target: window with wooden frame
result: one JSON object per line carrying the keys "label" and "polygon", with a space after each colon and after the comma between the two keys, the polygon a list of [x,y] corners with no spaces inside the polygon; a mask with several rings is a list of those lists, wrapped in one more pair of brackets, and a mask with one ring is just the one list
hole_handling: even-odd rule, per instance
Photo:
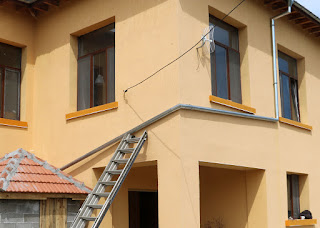
{"label": "window with wooden frame", "polygon": [[78,110],[86,109],[115,101],[115,23],[109,25],[79,37],[78,40],[78,91],[77,102]]}
{"label": "window with wooden frame", "polygon": [[299,100],[298,89],[297,60],[279,51],[278,55],[280,82],[281,101],[282,113],[282,117],[296,121],[300,122]]}
{"label": "window with wooden frame", "polygon": [[238,29],[210,15],[210,25],[215,26],[214,32],[214,36],[215,50],[211,55],[211,63],[212,91],[212,95],[239,103],[242,103],[241,87],[240,70],[240,59],[239,46]]}
{"label": "window with wooden frame", "polygon": [[20,118],[20,100],[21,64],[21,57],[22,49],[6,44],[0,43],[0,118],[4,118],[8,119],[19,120]]}
{"label": "window with wooden frame", "polygon": [[299,213],[300,215],[300,206],[299,187],[299,175],[292,174],[288,174],[287,177],[287,186],[288,206],[288,218],[298,219],[300,218]]}

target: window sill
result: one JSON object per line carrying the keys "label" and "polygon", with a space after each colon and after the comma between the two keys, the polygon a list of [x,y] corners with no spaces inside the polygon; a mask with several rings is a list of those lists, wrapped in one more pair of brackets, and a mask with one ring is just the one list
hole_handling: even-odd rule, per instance
{"label": "window sill", "polygon": [[89,115],[91,115],[97,113],[103,112],[108,110],[117,109],[118,107],[118,102],[113,102],[111,103],[107,103],[109,104],[102,105],[87,109],[78,111],[76,112],[66,114],[66,120],[69,120],[82,117]]}
{"label": "window sill", "polygon": [[313,225],[317,224],[317,219],[307,219],[299,220],[301,219],[296,219],[294,220],[287,220],[286,219],[285,224],[287,227],[298,226],[304,226]]}
{"label": "window sill", "polygon": [[216,96],[210,95],[209,98],[210,102],[222,105],[239,110],[247,113],[254,114],[256,113],[256,109],[253,108],[245,105],[234,102],[230,100],[224,99]]}
{"label": "window sill", "polygon": [[287,124],[293,126],[307,130],[312,131],[312,126],[307,125],[299,122],[288,119],[287,118],[279,117],[279,122]]}
{"label": "window sill", "polygon": [[26,122],[21,121],[17,120],[13,120],[9,119],[0,118],[0,125],[14,127],[23,128],[27,129],[25,128],[28,128],[28,123]]}

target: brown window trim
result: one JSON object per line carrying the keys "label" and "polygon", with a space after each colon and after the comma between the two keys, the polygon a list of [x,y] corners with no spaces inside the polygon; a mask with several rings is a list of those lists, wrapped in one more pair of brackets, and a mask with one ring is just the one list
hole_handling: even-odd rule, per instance
{"label": "brown window trim", "polygon": [[239,110],[247,113],[254,114],[256,113],[256,109],[245,105],[234,102],[233,101],[222,98],[212,95],[209,96],[209,101],[213,103],[219,104],[225,106]]}
{"label": "brown window trim", "polygon": [[309,125],[289,119],[283,117],[279,117],[279,122],[282,123],[290,125],[296,127],[307,130],[312,131],[313,127]]}
{"label": "brown window trim", "polygon": [[294,219],[292,220],[286,220],[285,222],[285,226],[288,227],[307,226],[314,225],[318,224],[317,223],[317,219],[303,219],[305,220],[298,219]]}
{"label": "brown window trim", "polygon": [[0,71],[2,68],[2,75],[3,75],[2,79],[0,83],[2,84],[2,91],[0,91],[1,93],[2,98],[1,103],[2,104],[0,108],[0,118],[4,119],[4,99],[5,81],[5,69],[10,69],[14,70],[19,71],[19,88],[18,101],[19,99],[18,106],[18,111],[19,109],[18,115],[18,119],[15,121],[19,121],[20,119],[20,110],[21,88],[21,69],[19,68],[11,67],[3,65],[0,64]]}
{"label": "brown window trim", "polygon": [[86,116],[96,114],[94,113],[98,113],[110,110],[117,109],[118,107],[118,102],[111,102],[113,103],[108,103],[103,105],[97,106],[90,108],[74,112],[66,114],[66,120],[70,120]]}
{"label": "brown window trim", "polygon": [[[90,56],[90,108],[94,108],[96,106],[92,105],[94,104],[93,83],[93,56],[97,54],[105,52],[106,58],[106,71],[104,76],[106,83],[107,83],[108,61],[108,57],[107,50],[116,46],[112,45],[107,47],[96,51],[91,53],[89,53],[80,57],[79,56],[77,61],[78,61],[83,58]],[[107,90],[106,92],[106,101],[107,99]],[[77,77],[77,81],[78,79],[80,77]],[[106,90],[107,88],[107,84],[106,85]],[[77,84],[78,86],[78,81]],[[81,111],[80,109],[79,111]]]}

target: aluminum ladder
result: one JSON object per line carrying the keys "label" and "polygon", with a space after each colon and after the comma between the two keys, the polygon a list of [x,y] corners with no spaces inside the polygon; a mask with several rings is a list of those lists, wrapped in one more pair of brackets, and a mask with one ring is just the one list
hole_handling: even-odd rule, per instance
{"label": "aluminum ladder", "polygon": [[[140,138],[135,137],[130,134],[126,134],[121,141],[113,156],[111,160],[104,170],[92,192],[88,195],[86,199],[82,205],[71,226],[71,228],[85,228],[89,221],[93,221],[94,222],[91,228],[98,228],[111,205],[116,195],[130,170],[145,141],[147,140],[147,132],[145,131]],[[107,199],[104,204],[98,204],[99,200],[103,197]],[[95,210],[100,210],[97,217],[91,217]],[[118,165],[125,165],[123,169],[118,169]],[[137,144],[133,149],[128,146],[133,144]],[[111,188],[111,191],[105,191]]]}

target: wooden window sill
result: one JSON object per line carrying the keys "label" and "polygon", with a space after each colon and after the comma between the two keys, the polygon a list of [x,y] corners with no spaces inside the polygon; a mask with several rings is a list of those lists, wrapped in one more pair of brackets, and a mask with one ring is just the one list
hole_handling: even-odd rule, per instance
{"label": "wooden window sill", "polygon": [[299,219],[295,219],[293,220],[287,220],[286,219],[285,224],[287,227],[300,226],[306,226],[313,225],[317,224],[317,219],[305,219],[301,220]]}
{"label": "wooden window sill", "polygon": [[107,103],[109,104],[102,105],[87,109],[78,111],[76,112],[66,114],[66,120],[69,120],[86,116],[91,115],[97,113],[103,112],[108,110],[117,109],[118,107],[118,102],[114,102],[110,103]]}
{"label": "wooden window sill", "polygon": [[13,127],[24,128],[28,128],[28,123],[26,122],[21,121],[17,120],[6,119],[4,118],[0,118],[0,125]]}
{"label": "wooden window sill", "polygon": [[304,129],[311,131],[312,130],[312,126],[307,125],[296,121],[281,117],[279,117],[279,122],[291,125],[292,126],[298,127]]}
{"label": "wooden window sill", "polygon": [[222,105],[239,110],[247,113],[254,114],[256,113],[256,109],[253,108],[245,105],[234,102],[230,100],[224,99],[216,96],[210,95],[209,98],[210,102]]}

